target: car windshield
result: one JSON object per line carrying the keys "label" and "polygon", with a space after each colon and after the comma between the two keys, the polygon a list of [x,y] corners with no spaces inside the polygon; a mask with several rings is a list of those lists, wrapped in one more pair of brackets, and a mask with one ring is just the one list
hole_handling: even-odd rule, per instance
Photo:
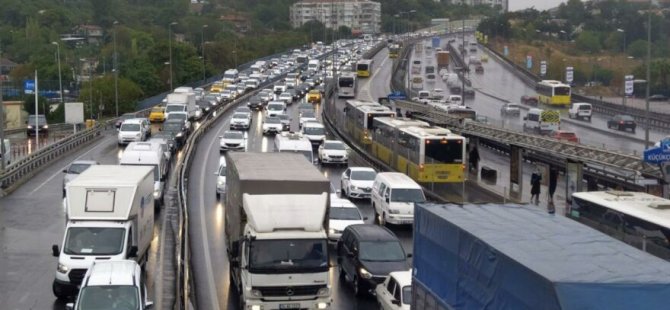
{"label": "car windshield", "polygon": [[228,131],[223,134],[223,138],[226,139],[243,139],[244,137],[244,136],[241,132],[233,131]]}
{"label": "car windshield", "polygon": [[278,124],[280,123],[280,119],[276,117],[268,117],[265,119],[265,123],[274,124]]}
{"label": "car windshield", "polygon": [[391,201],[398,202],[424,202],[425,198],[421,189],[408,189],[394,188],[391,192]]}
{"label": "car windshield", "polygon": [[95,227],[72,227],[68,229],[63,252],[70,255],[115,255],[121,253],[124,247],[125,231],[123,228]]}
{"label": "car windshield", "polygon": [[232,118],[237,119],[246,119],[248,118],[247,114],[239,113],[235,113],[237,114],[234,114]]}
{"label": "car windshield", "polygon": [[304,133],[310,135],[325,135],[325,129],[322,127],[315,127],[308,126],[304,127]]}
{"label": "car windshield", "polygon": [[220,166],[219,170],[219,174],[217,175],[222,176],[226,176],[226,166]]}
{"label": "car windshield", "polygon": [[178,113],[171,113],[170,115],[169,113],[168,119],[176,119],[181,120],[183,121],[187,119],[187,115],[186,114]]}
{"label": "car windshield", "polygon": [[315,118],[315,113],[311,111],[305,111],[303,112],[302,113],[302,117],[305,118]]}
{"label": "car windshield", "polygon": [[339,142],[325,142],[324,145],[324,149],[335,150],[346,150],[346,149],[343,143]]}
{"label": "car windshield", "polygon": [[399,242],[397,241],[362,241],[360,244],[360,250],[359,259],[363,261],[404,261],[406,256]]}
{"label": "car windshield", "polygon": [[372,181],[375,179],[376,173],[373,171],[352,171],[351,174],[351,179],[353,180]]}
{"label": "car windshield", "polygon": [[411,286],[407,285],[409,286],[403,286],[402,289],[402,303],[405,304],[410,305],[412,301],[412,293]]}
{"label": "car windshield", "polygon": [[619,118],[623,121],[631,121],[631,122],[635,120],[630,116],[626,115],[623,115]]}
{"label": "car windshield", "polygon": [[283,110],[283,105],[277,104],[271,104],[267,106],[267,109],[270,110],[275,111],[279,111]]}
{"label": "car windshield", "polygon": [[163,113],[164,109],[165,108],[159,107],[154,107],[153,109],[152,107],[151,113]]}
{"label": "car windshield", "polygon": [[125,123],[120,127],[120,131],[129,131],[134,132],[139,131],[141,130],[141,126],[140,124],[132,123]]}
{"label": "car windshield", "polygon": [[67,174],[79,174],[83,172],[91,166],[91,164],[87,163],[74,163],[70,165],[68,169]]}
{"label": "car windshield", "polygon": [[249,250],[249,271],[253,273],[261,272],[264,273],[286,273],[309,272],[326,272],[328,269],[328,246],[326,241],[322,239],[299,239],[283,240],[279,239],[271,240],[259,240],[257,239],[250,242]]}
{"label": "car windshield", "polygon": [[334,220],[360,220],[362,219],[359,211],[355,208],[332,207],[330,209],[329,219]]}
{"label": "car windshield", "polygon": [[84,286],[81,290],[76,309],[81,310],[95,309],[96,310],[110,310],[114,309],[133,310],[140,309],[139,294],[137,287],[130,285],[105,285],[101,286]]}
{"label": "car windshield", "polygon": [[168,105],[165,111],[168,112],[175,112],[184,111],[186,110],[186,106],[184,105]]}
{"label": "car windshield", "polygon": [[169,122],[167,122],[163,124],[163,131],[172,132],[179,131],[183,130],[182,129],[183,124],[181,123]]}

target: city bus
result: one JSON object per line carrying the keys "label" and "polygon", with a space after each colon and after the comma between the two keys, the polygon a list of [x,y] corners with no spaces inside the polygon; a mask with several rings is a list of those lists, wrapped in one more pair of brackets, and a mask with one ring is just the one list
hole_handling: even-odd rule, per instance
{"label": "city bus", "polygon": [[544,104],[558,106],[569,106],[571,102],[571,89],[570,85],[564,84],[562,82],[554,80],[542,80],[536,84],[536,91],[538,94],[538,98],[539,102]]}
{"label": "city bus", "polygon": [[343,72],[338,78],[338,86],[337,93],[339,98],[354,98],[356,95],[357,81],[356,75],[352,72]]}
{"label": "city bus", "polygon": [[356,68],[357,76],[360,77],[370,77],[372,74],[373,67],[373,63],[374,63],[372,59],[360,59],[356,64]]}
{"label": "city bus", "polygon": [[354,141],[363,145],[368,145],[372,144],[372,138],[370,133],[373,119],[377,117],[395,117],[396,113],[389,108],[376,102],[356,100],[348,100],[345,108],[346,122],[345,129],[349,136],[353,138]]}
{"label": "city bus", "polygon": [[393,58],[391,59],[397,58],[400,50],[400,45],[398,44],[390,44],[389,47],[389,58]]}
{"label": "city bus", "polygon": [[670,260],[670,200],[641,192],[603,191],[595,191],[593,192],[577,192],[571,194],[571,204],[566,211],[566,216],[589,226],[639,249],[666,260]]}
{"label": "city bus", "polygon": [[405,119],[395,119],[384,117],[378,117],[373,120],[372,131],[372,155],[383,161],[398,171],[406,174],[418,182],[441,183],[456,183],[465,181],[465,167],[466,145],[465,137],[455,134],[445,128],[433,126],[421,121]]}

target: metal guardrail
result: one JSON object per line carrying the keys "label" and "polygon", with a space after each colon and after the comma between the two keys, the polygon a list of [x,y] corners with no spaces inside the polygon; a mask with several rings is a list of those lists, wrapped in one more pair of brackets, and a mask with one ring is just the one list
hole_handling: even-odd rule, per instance
{"label": "metal guardrail", "polygon": [[[591,103],[595,112],[610,116],[618,114],[626,114],[631,116],[640,124],[649,124],[649,127],[666,132],[670,132],[670,114],[660,114],[656,112],[650,112],[648,119],[645,110],[628,106],[625,106],[589,97],[576,94],[572,94],[573,101],[578,102],[584,102]],[[534,88],[536,83],[542,79],[532,72],[508,59],[503,55],[486,45],[481,45],[488,51],[496,57],[505,66],[530,87]]]}

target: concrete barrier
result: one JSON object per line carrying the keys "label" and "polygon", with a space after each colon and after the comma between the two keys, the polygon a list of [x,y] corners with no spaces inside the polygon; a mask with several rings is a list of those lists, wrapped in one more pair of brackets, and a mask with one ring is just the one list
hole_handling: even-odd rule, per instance
{"label": "concrete barrier", "polygon": [[497,170],[485,165],[484,164],[481,168],[481,180],[491,185],[495,185],[497,181]]}

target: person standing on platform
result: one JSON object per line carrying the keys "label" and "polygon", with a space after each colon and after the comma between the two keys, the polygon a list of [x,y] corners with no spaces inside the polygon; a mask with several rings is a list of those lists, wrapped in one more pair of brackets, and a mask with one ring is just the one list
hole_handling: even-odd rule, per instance
{"label": "person standing on platform", "polygon": [[541,182],[542,178],[541,174],[537,168],[536,168],[534,172],[532,173],[531,178],[531,204],[533,201],[536,205],[539,204],[539,199]]}
{"label": "person standing on platform", "polygon": [[473,170],[476,173],[478,170],[478,163],[480,159],[480,158],[477,146],[474,146],[471,150],[469,154],[469,161],[470,165],[469,169],[472,173]]}
{"label": "person standing on platform", "polygon": [[555,207],[553,197],[557,187],[558,171],[555,167],[551,167],[550,170],[549,178],[548,199],[548,212],[552,214],[555,213]]}

